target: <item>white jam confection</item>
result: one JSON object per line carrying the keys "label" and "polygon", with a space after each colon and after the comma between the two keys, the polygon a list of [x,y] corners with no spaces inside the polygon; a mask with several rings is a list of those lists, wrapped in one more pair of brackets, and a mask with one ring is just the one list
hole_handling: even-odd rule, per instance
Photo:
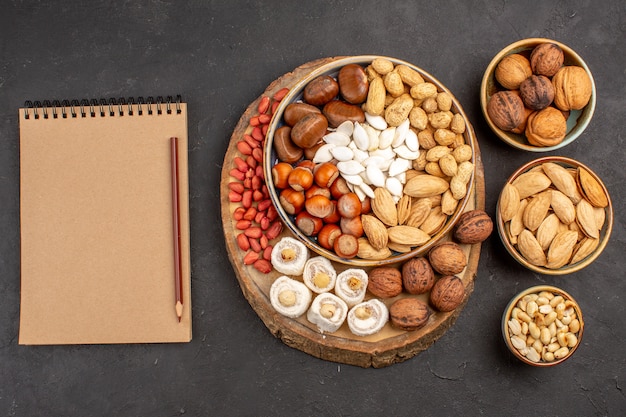
{"label": "white jam confection", "polygon": [[280,276],[275,280],[270,289],[270,301],[274,309],[279,313],[290,318],[297,318],[304,314],[307,310],[311,302],[312,297],[311,292],[302,282],[293,279],[286,276]]}
{"label": "white jam confection", "polygon": [[305,285],[315,293],[321,293],[331,291],[335,285],[337,275],[331,261],[321,256],[317,256],[307,260],[304,267],[303,278]]}
{"label": "white jam confection", "polygon": [[344,301],[332,293],[323,293],[316,296],[307,312],[307,319],[318,327],[319,331],[323,333],[332,333],[338,330],[344,322],[347,315],[348,307]]}
{"label": "white jam confection", "polygon": [[340,273],[337,277],[335,288],[335,294],[345,301],[348,306],[353,306],[363,301],[367,289],[368,281],[368,275],[364,270],[356,268],[348,269]]}
{"label": "white jam confection", "polygon": [[309,256],[308,250],[302,242],[290,237],[283,237],[273,248],[271,256],[271,262],[273,267],[279,272],[286,275],[297,276],[302,275],[304,268],[304,266]]}
{"label": "white jam confection", "polygon": [[388,309],[384,303],[377,299],[372,299],[353,306],[348,313],[347,320],[350,331],[357,336],[365,336],[374,334],[380,331],[388,321],[389,315]]}

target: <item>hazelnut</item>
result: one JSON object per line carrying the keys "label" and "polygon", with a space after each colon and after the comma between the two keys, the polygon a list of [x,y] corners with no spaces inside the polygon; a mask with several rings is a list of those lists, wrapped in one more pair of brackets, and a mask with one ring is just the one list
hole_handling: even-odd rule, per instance
{"label": "hazelnut", "polygon": [[487,239],[493,231],[493,224],[492,220],[486,212],[482,210],[476,209],[463,213],[460,217],[454,229],[453,234],[454,239],[460,243],[465,244],[472,244],[479,243]]}
{"label": "hazelnut", "polygon": [[389,267],[376,267],[370,271],[368,278],[368,291],[372,293],[374,296],[382,298],[388,298],[398,296],[402,291],[402,277],[401,273],[397,268]]}
{"label": "hazelnut", "polygon": [[551,43],[543,43],[536,46],[532,51],[530,55],[530,62],[533,73],[550,77],[554,75],[563,66],[564,56],[562,49],[557,44]]}
{"label": "hazelnut", "polygon": [[494,76],[499,83],[505,88],[510,90],[514,90],[518,89],[522,81],[532,75],[532,71],[530,63],[528,59],[522,55],[518,54],[510,54],[501,59],[495,69]]}
{"label": "hazelnut", "polygon": [[540,110],[548,106],[552,103],[555,94],[554,87],[551,81],[548,77],[541,75],[532,75],[520,84],[520,95],[525,106],[533,110]]}
{"label": "hazelnut", "polygon": [[567,111],[570,110],[579,110],[586,106],[591,98],[592,90],[592,83],[591,79],[584,68],[576,66],[564,66],[554,76],[552,80],[555,90],[555,96],[554,101],[556,106],[561,110]]}
{"label": "hazelnut", "polygon": [[394,327],[408,331],[413,331],[418,329],[426,324],[430,316],[430,312],[426,303],[416,298],[405,298],[395,301],[389,308],[390,321]]}
{"label": "hazelnut", "polygon": [[553,146],[562,142],[566,134],[566,120],[562,112],[553,107],[549,106],[542,110],[532,113],[528,119],[525,134],[528,141],[531,145],[538,146]]}
{"label": "hazelnut", "polygon": [[466,256],[464,252],[458,244],[454,242],[445,242],[437,245],[430,250],[428,257],[432,268],[437,272],[443,275],[451,275],[459,273],[463,271],[467,264]]}
{"label": "hazelnut", "polygon": [[430,301],[434,308],[442,312],[448,312],[457,308],[463,301],[465,289],[460,277],[448,275],[441,278],[435,283],[430,294]]}
{"label": "hazelnut", "polygon": [[428,292],[433,286],[435,279],[434,272],[428,260],[422,256],[408,261],[402,266],[402,278],[404,287],[407,292],[411,294],[422,294]]}
{"label": "hazelnut", "polygon": [[524,105],[522,100],[518,94],[512,91],[499,91],[492,95],[487,105],[487,113],[492,122],[499,128],[505,131],[509,131],[520,125],[524,119]]}

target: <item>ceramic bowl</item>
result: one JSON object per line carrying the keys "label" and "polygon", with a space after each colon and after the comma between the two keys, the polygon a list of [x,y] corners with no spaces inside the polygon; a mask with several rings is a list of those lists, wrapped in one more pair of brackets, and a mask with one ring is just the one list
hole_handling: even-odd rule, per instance
{"label": "ceramic bowl", "polygon": [[[536,265],[528,261],[521,253],[511,233],[511,221],[504,222],[502,215],[502,191],[498,200],[496,211],[496,223],[500,238],[509,254],[519,263],[530,270],[547,275],[562,275],[576,272],[588,266],[602,253],[608,242],[611,234],[613,223],[613,206],[608,191],[598,175],[589,168],[580,162],[570,158],[556,156],[552,157],[544,157],[528,162],[516,170],[505,183],[512,185],[520,175],[533,170],[540,170],[543,163],[554,163],[565,168],[574,178],[578,185],[577,170],[582,169],[588,172],[595,181],[606,197],[607,205],[602,208],[594,208],[600,218],[604,218],[597,241],[588,243],[595,243],[595,248],[586,256],[575,262],[570,262],[559,268],[551,268]],[[581,244],[580,239],[586,236],[580,231],[577,245]],[[568,227],[579,229],[575,221]],[[554,183],[550,185],[550,189],[555,189]],[[549,255],[549,248],[544,252]],[[549,213],[554,212],[551,207]]]}
{"label": "ceramic bowl", "polygon": [[[274,185],[272,180],[272,168],[278,161],[273,145],[275,132],[280,127],[284,125],[283,114],[287,106],[291,103],[303,100],[303,90],[310,81],[321,75],[329,75],[336,78],[341,68],[349,64],[357,64],[366,67],[376,58],[381,57],[373,55],[364,55],[338,58],[313,70],[297,82],[279,104],[270,123],[264,146],[264,172],[271,199],[278,212],[281,219],[294,236],[305,244],[312,251],[333,261],[352,266],[370,266],[390,264],[406,260],[425,253],[450,232],[463,212],[472,193],[474,177],[472,172],[467,189],[469,190],[466,196],[460,200],[453,214],[449,216],[443,227],[433,234],[428,242],[420,246],[415,247],[409,252],[392,252],[392,255],[384,259],[365,259],[357,257],[347,258],[339,256],[333,251],[320,246],[316,237],[307,236],[296,226],[294,216],[287,213],[281,205],[279,198],[279,191]],[[439,92],[447,92],[452,100],[452,112],[461,114],[466,126],[464,137],[465,143],[472,147],[472,163],[476,164],[475,155],[476,141],[473,130],[462,107],[451,92],[441,83],[430,74],[410,63],[394,58],[384,57],[396,65],[402,64],[408,66],[418,72],[424,80],[435,85]]]}
{"label": "ceramic bowl", "polygon": [[[482,112],[490,128],[504,142],[516,148],[532,152],[548,152],[564,147],[576,140],[586,128],[592,119],[596,103],[596,90],[592,74],[585,62],[576,52],[566,45],[554,40],[542,38],[530,38],[517,41],[507,46],[495,55],[484,72],[480,89],[480,99]],[[517,53],[529,57],[531,51],[538,45],[547,42],[557,44],[564,52],[564,65],[572,65],[579,66],[585,69],[591,80],[592,92],[589,102],[583,109],[570,111],[567,121],[567,132],[563,141],[556,145],[543,147],[531,145],[523,134],[518,134],[502,130],[493,123],[487,112],[487,104],[494,93],[504,89],[496,80],[494,75],[497,65],[505,56]]]}
{"label": "ceramic bowl", "polygon": [[[503,313],[501,327],[504,342],[514,356],[524,363],[538,367],[549,367],[557,365],[571,357],[580,345],[583,336],[584,324],[581,308],[571,295],[559,288],[547,285],[541,285],[529,288],[517,294],[511,299]],[[537,329],[531,330],[537,338],[531,335],[530,327],[535,325],[540,329],[544,326],[550,331],[550,326],[553,326],[554,334],[548,333],[549,338],[542,341],[541,332],[537,333]],[[532,348],[534,342],[528,346],[528,336],[539,343]],[[538,309],[531,317],[526,311]],[[534,306],[530,307],[530,300],[534,301]],[[540,313],[540,311],[549,311],[554,313]],[[536,349],[540,351],[530,352],[530,349]],[[567,333],[573,335],[568,338]],[[546,298],[549,302],[545,305]],[[554,320],[552,316],[558,317]],[[533,324],[529,326],[531,320]],[[559,332],[564,334],[559,336]]]}

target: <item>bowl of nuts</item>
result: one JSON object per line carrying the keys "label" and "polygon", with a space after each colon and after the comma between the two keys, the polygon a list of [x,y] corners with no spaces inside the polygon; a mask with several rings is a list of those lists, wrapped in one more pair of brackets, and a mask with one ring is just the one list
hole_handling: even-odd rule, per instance
{"label": "bowl of nuts", "polygon": [[554,286],[542,285],[529,288],[521,292],[511,299],[503,314],[502,321],[502,332],[505,343],[514,356],[526,364],[539,367],[547,367],[556,365],[570,358],[579,346],[583,335],[584,323],[581,309],[579,305],[570,294]]}
{"label": "bowl of nuts", "polygon": [[548,275],[561,275],[576,272],[591,264],[601,253],[609,241],[613,224],[613,211],[611,199],[605,186],[597,174],[580,162],[570,158],[556,156],[540,158],[525,164],[516,170],[506,182],[499,196],[496,212],[496,223],[500,237],[506,249],[520,264],[533,271]]}
{"label": "bowl of nuts", "polygon": [[382,56],[354,56],[334,59],[314,69],[293,86],[274,112],[264,144],[264,172],[271,199],[287,228],[311,250],[333,261],[349,265],[370,266],[399,262],[423,254],[451,231],[467,205],[473,187],[476,142],[473,130],[460,104],[448,89],[428,73],[407,62]]}
{"label": "bowl of nuts", "polygon": [[506,143],[519,149],[535,152],[547,152],[566,146],[578,138],[588,125],[594,113],[596,101],[596,90],[591,71],[581,57],[569,47],[557,41],[541,38],[530,38],[521,40],[511,44],[500,51],[488,65],[483,77],[480,90],[481,109],[488,124],[495,134]]}

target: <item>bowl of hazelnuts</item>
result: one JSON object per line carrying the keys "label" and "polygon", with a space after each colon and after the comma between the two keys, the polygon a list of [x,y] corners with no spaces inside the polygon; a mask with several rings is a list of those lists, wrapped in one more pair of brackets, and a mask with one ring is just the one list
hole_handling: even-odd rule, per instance
{"label": "bowl of hazelnuts", "polygon": [[512,43],[500,51],[489,64],[483,76],[480,92],[481,106],[485,119],[490,127],[498,137],[508,144],[519,149],[535,152],[547,152],[566,146],[578,138],[588,125],[594,113],[596,101],[596,90],[591,72],[581,57],[569,47],[557,41],[543,38],[529,38]]}

